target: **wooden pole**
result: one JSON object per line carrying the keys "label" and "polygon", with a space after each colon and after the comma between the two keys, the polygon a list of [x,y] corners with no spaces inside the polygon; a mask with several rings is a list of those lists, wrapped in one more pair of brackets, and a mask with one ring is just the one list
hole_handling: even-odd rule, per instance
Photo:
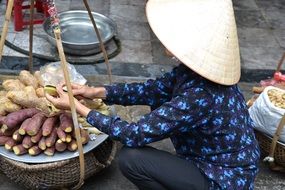
{"label": "wooden pole", "polygon": [[33,28],[34,12],[34,1],[36,0],[30,0],[30,16],[29,33],[29,70],[32,74],[33,72]]}
{"label": "wooden pole", "polygon": [[5,15],[5,19],[2,32],[0,42],[0,62],[1,62],[3,50],[4,49],[4,45],[6,37],[7,37],[8,27],[10,20],[12,12],[12,9],[14,5],[14,0],[8,0],[7,10],[6,11]]}
{"label": "wooden pole", "polygon": [[80,178],[79,182],[74,188],[74,189],[78,189],[83,185],[84,181],[85,171],[85,167],[83,149],[81,137],[80,133],[80,129],[78,123],[77,115],[75,106],[74,97],[72,91],[72,90],[68,69],[66,59],[63,48],[62,44],[61,35],[60,29],[54,29],[54,32],[57,46],[61,62],[61,66],[63,71],[69,99],[74,126],[75,134],[77,142],[79,155],[80,167]]}
{"label": "wooden pole", "polygon": [[99,31],[94,18],[92,14],[91,10],[87,1],[88,0],[83,0],[84,3],[89,15],[90,19],[92,23],[98,39],[100,43],[100,47],[104,57],[107,68],[107,70],[109,78],[109,83],[112,84],[112,76],[111,69],[107,53],[103,42]]}

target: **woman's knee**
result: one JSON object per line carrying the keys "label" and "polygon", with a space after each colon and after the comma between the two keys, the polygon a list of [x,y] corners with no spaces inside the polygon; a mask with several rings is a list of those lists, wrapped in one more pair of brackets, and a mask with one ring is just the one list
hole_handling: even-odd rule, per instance
{"label": "woman's knee", "polygon": [[135,148],[123,147],[120,151],[118,156],[118,160],[119,166],[122,172],[123,171],[128,171],[133,170],[138,163],[142,155],[142,148]]}

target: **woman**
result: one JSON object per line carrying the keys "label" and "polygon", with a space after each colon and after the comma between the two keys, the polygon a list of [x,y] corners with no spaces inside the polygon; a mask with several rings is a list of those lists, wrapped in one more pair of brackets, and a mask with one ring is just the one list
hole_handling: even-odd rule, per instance
{"label": "woman", "polygon": [[[254,189],[254,180],[258,170],[259,151],[257,142],[254,136],[252,122],[249,116],[243,96],[236,84],[240,77],[240,64],[237,34],[231,0],[149,0],[146,9],[147,17],[152,29],[164,46],[182,63],[171,72],[155,80],[149,80],[145,83],[117,84],[101,87],[95,87],[82,86],[73,84],[73,94],[92,99],[100,97],[104,98],[106,102],[124,105],[151,105],[152,111],[144,116],[136,123],[128,123],[117,117],[111,117],[103,115],[82,105],[77,99],[75,103],[77,112],[86,117],[89,123],[107,134],[113,139],[121,141],[125,146],[119,153],[119,162],[122,173],[140,189]],[[170,138],[176,150],[176,155],[152,148],[146,145],[166,138]],[[59,97],[46,96],[56,107],[63,109],[69,109],[69,103],[67,94],[63,92],[61,84],[57,88]]]}

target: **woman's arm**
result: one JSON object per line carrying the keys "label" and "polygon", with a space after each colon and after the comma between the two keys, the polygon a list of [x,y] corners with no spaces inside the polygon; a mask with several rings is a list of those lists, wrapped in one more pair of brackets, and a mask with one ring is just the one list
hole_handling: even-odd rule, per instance
{"label": "woman's arm", "polygon": [[166,102],[170,100],[172,96],[173,87],[176,81],[176,68],[172,70],[174,71],[164,74],[162,77],[155,80],[149,80],[143,83],[118,84],[116,84],[109,86],[105,86],[106,90],[106,101],[110,103],[118,104],[123,105],[148,105],[155,108]]}
{"label": "woman's arm", "polygon": [[179,129],[182,130],[185,128],[194,128],[200,124],[204,120],[201,118],[207,118],[208,116],[209,107],[212,103],[211,96],[207,92],[199,88],[192,89],[180,96],[175,97],[170,101],[165,103],[157,109],[152,111],[151,113],[144,116],[136,123],[128,123],[117,117],[112,117],[106,116],[94,110],[89,112],[87,116],[87,121],[92,125],[109,135],[110,137],[120,141],[124,144],[131,147],[143,146],[146,144],[160,140],[169,137],[171,134]]}

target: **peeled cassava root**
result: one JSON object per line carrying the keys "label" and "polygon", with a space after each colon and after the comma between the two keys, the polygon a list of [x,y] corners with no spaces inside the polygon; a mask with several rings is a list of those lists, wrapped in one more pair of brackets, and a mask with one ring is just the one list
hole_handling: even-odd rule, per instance
{"label": "peeled cassava root", "polygon": [[[52,156],[57,152],[70,151],[76,151],[78,147],[75,139],[73,122],[70,113],[60,113],[60,115],[53,116],[51,117],[47,117],[41,112],[37,109],[33,108],[27,108],[11,113],[6,116],[0,116],[0,124],[2,124],[0,131],[0,145],[5,147],[6,150],[14,152],[17,155],[28,154],[34,156],[44,153],[45,155]],[[89,142],[89,135],[88,130],[80,129],[82,144],[84,145]]]}

